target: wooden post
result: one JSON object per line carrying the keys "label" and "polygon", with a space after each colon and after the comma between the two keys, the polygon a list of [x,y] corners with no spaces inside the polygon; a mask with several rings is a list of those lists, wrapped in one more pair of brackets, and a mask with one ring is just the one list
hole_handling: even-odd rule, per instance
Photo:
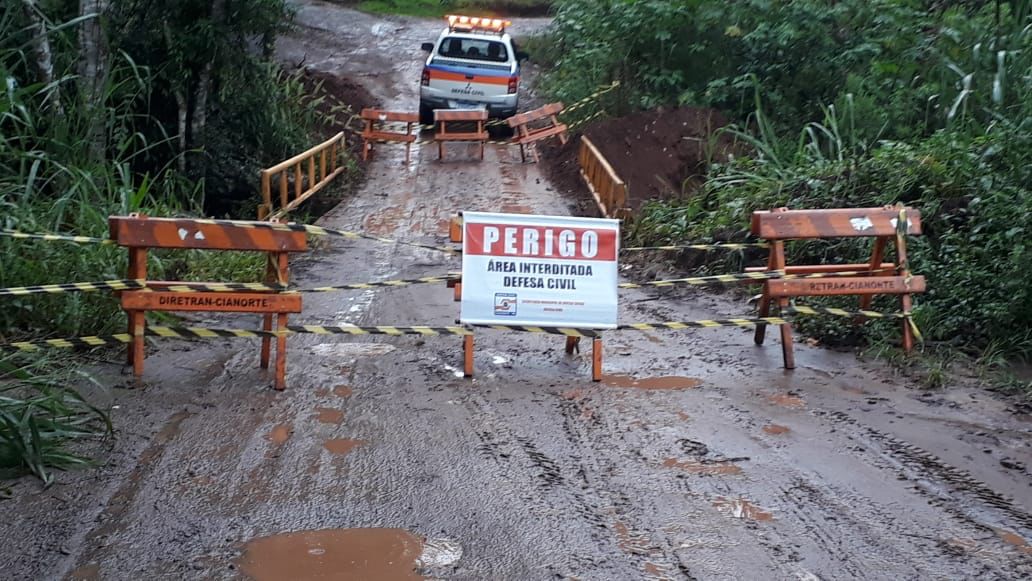
{"label": "wooden post", "polygon": [[[902,224],[898,225],[895,239],[897,259],[897,275],[905,277],[908,281],[911,274],[908,261],[906,245],[906,234],[909,230],[909,226],[905,211],[901,209]],[[902,322],[903,330],[903,348],[906,353],[911,353],[914,346],[914,337],[911,326],[911,321],[905,318]],[[901,294],[901,307],[903,313],[910,313],[912,309],[912,299],[910,294]]]}
{"label": "wooden post", "polygon": [[280,171],[280,193],[280,205],[281,209],[289,205],[288,183],[286,171],[285,169]]}
{"label": "wooden post", "polygon": [[[285,389],[286,383],[285,379],[286,369],[286,342],[287,338],[285,332],[288,322],[288,317],[287,313],[278,313],[277,320],[276,330],[279,334],[277,337],[277,345],[275,379],[275,389],[281,391]],[[273,255],[276,262],[277,282],[281,285],[286,286],[289,282],[288,257],[288,253],[275,253]]]}
{"label": "wooden post", "polygon": [[[132,310],[128,313],[128,330],[132,337],[132,341],[127,355],[128,363],[133,364],[133,373],[136,379],[141,379],[144,370],[145,348],[145,311]],[[129,252],[129,279],[147,280],[147,248],[130,247]]]}
{"label": "wooden post", "polygon": [[[268,336],[263,336],[262,339],[260,355],[260,369],[269,369],[271,350],[271,346],[272,338]],[[271,252],[266,259],[266,271],[264,279],[267,284],[274,284],[278,278],[276,270],[277,266],[274,259],[274,255]],[[273,331],[273,314],[263,314],[263,320],[262,329],[265,331]]]}
{"label": "wooden post", "polygon": [[570,337],[566,337],[565,353],[568,355],[572,355],[575,351],[579,352],[580,337]]}
{"label": "wooden post", "polygon": [[265,220],[272,211],[271,188],[271,174],[265,170],[261,170],[261,187],[262,203],[259,208],[258,217],[259,220]]}
{"label": "wooden post", "polygon": [[308,158],[308,188],[310,189],[314,187],[316,183],[315,178],[315,160],[314,155]]}
{"label": "wooden post", "polygon": [[467,335],[463,337],[464,372],[464,377],[472,377],[474,370],[474,339],[473,335]]}
{"label": "wooden post", "polygon": [[596,382],[600,382],[603,376],[602,371],[602,362],[603,358],[602,345],[602,337],[594,337],[592,343],[592,381]]}

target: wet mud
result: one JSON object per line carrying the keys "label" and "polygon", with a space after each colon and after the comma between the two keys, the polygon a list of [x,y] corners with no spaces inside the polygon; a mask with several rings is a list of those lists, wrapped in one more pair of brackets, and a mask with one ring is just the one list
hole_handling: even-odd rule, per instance
{"label": "wet mud", "polygon": [[698,387],[702,384],[702,380],[686,377],[672,376],[637,378],[629,375],[617,374],[603,374],[602,383],[607,386],[623,388],[630,388],[644,390],[655,390],[659,391],[693,389]]}
{"label": "wet mud", "polygon": [[[799,343],[796,370],[784,371],[777,339],[759,347],[740,329],[723,328],[661,333],[605,333],[605,383],[590,382],[591,354],[565,355],[562,338],[478,330],[474,378],[463,378],[460,337],[290,337],[286,392],[272,391],[272,377],[259,369],[257,341],[159,342],[148,356],[144,388],[114,391],[117,438],[101,451],[101,468],[64,473],[47,490],[31,479],[15,481],[0,524],[0,578],[181,579],[300,578],[334,571],[345,578],[518,579],[1024,579],[1032,576],[1032,476],[1032,411],[963,384],[932,393],[915,389],[880,363]],[[406,166],[403,147],[381,147],[366,168],[367,182],[319,221],[322,226],[357,231],[370,225],[387,238],[437,245],[447,240],[446,222],[458,211],[524,210],[549,215],[578,213],[582,200],[563,196],[534,163],[520,163],[518,151],[490,144],[483,162],[453,155],[442,165],[432,148],[416,148]],[[281,59],[361,84],[389,108],[414,109],[421,66],[419,44],[437,37],[440,22],[360,14],[337,3],[298,1],[297,31],[276,43]],[[333,238],[292,263],[292,279],[301,287],[428,276],[458,270],[458,258],[408,246]],[[450,325],[459,313],[451,290],[442,284],[305,295],[305,313],[292,322],[332,325]],[[745,300],[688,289],[622,292],[620,318],[624,322],[693,320],[747,315]],[[125,382],[121,365],[90,370],[107,383]],[[539,30],[547,21],[515,19],[514,34]],[[533,101],[533,64],[520,88]],[[248,326],[228,317],[214,326]]]}
{"label": "wet mud", "polygon": [[345,455],[349,453],[357,447],[366,443],[360,440],[346,439],[332,439],[323,443],[323,447],[332,454],[339,455]]}
{"label": "wet mud", "polygon": [[365,579],[418,580],[423,578],[415,572],[422,545],[421,540],[407,531],[395,529],[352,529],[348,530],[326,530],[286,533],[260,538],[247,542],[238,563],[241,572],[255,581],[289,581],[301,579]]}

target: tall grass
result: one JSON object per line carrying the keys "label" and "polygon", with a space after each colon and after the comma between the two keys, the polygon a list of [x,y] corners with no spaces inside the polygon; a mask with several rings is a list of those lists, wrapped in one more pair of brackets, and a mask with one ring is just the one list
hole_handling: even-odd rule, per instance
{"label": "tall grass", "polygon": [[54,481],[53,469],[63,470],[92,465],[93,461],[85,454],[86,450],[77,452],[67,451],[70,444],[106,438],[113,434],[113,427],[106,412],[90,404],[73,388],[74,384],[92,380],[89,376],[64,369],[58,371],[49,359],[9,353],[0,353],[0,478],[10,478],[29,472],[41,479],[47,486]]}

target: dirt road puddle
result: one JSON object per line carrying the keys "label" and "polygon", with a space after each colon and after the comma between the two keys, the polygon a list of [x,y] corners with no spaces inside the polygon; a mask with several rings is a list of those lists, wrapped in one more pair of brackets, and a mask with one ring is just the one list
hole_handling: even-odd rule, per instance
{"label": "dirt road puddle", "polygon": [[712,503],[719,511],[735,518],[757,521],[772,521],[774,517],[772,513],[756,506],[746,499],[738,498],[731,499],[723,497],[719,497]]}
{"label": "dirt road puddle", "polygon": [[292,432],[291,426],[284,424],[274,426],[269,435],[269,440],[274,444],[279,445],[285,443],[289,438]]}
{"label": "dirt road puddle", "polygon": [[334,455],[345,455],[351,452],[355,448],[364,444],[366,441],[351,439],[332,439],[324,442],[323,447]]}
{"label": "dirt road puddle", "polygon": [[790,432],[791,430],[786,426],[775,424],[768,424],[762,428],[765,433],[772,435],[782,435]]}
{"label": "dirt road puddle", "polygon": [[1028,555],[1032,555],[1032,545],[1023,537],[1011,531],[1004,529],[994,529],[999,538],[1005,543],[1012,546],[1021,553]]}
{"label": "dirt road puddle", "polygon": [[794,409],[798,409],[806,407],[805,400],[798,396],[790,393],[777,393],[779,394],[768,395],[767,400],[771,403],[783,407]]}
{"label": "dirt road puddle", "polygon": [[353,390],[349,386],[345,385],[339,385],[333,389],[333,394],[338,397],[343,398],[348,398],[353,394]]}
{"label": "dirt road puddle", "polygon": [[721,461],[705,462],[693,460],[688,460],[680,461],[675,458],[668,458],[663,461],[663,466],[669,468],[675,468],[695,474],[716,475],[735,475],[743,473],[741,467],[729,461]]}
{"label": "dirt road puddle", "polygon": [[293,532],[254,539],[246,544],[238,563],[242,573],[257,581],[270,581],[312,579],[414,579],[423,579],[415,572],[423,549],[423,543],[420,538],[402,529],[339,529]]}
{"label": "dirt road puddle", "polygon": [[643,378],[639,379],[629,375],[617,374],[603,374],[602,381],[605,385],[613,387],[662,391],[683,390],[696,388],[702,383],[700,379],[678,376],[667,376]]}
{"label": "dirt road puddle", "polygon": [[321,423],[332,424],[338,424],[342,423],[344,416],[344,412],[341,410],[330,408],[320,407],[315,409],[316,413],[315,419]]}

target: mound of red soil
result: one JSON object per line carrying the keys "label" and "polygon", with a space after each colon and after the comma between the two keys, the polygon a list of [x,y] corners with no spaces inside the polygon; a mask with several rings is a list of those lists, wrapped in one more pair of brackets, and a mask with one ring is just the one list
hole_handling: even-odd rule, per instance
{"label": "mound of red soil", "polygon": [[[690,192],[701,184],[711,162],[725,161],[734,143],[729,136],[714,134],[728,123],[717,110],[687,107],[678,107],[639,112],[620,118],[603,120],[589,125],[583,132],[596,146],[628,187],[629,196],[628,205],[635,211],[648,200],[678,197]],[[557,188],[566,191],[586,191],[580,176],[577,155],[579,144],[576,139],[566,146],[553,145],[542,150],[549,176]]]}
{"label": "mound of red soil", "polygon": [[[377,106],[378,100],[359,84],[347,78],[305,69],[302,80],[308,94],[315,98],[323,97],[316,109],[326,120],[321,124],[320,130],[327,139],[343,129],[350,115],[343,107],[347,107],[356,114],[364,108]],[[349,139],[347,143],[358,151],[358,140]]]}

